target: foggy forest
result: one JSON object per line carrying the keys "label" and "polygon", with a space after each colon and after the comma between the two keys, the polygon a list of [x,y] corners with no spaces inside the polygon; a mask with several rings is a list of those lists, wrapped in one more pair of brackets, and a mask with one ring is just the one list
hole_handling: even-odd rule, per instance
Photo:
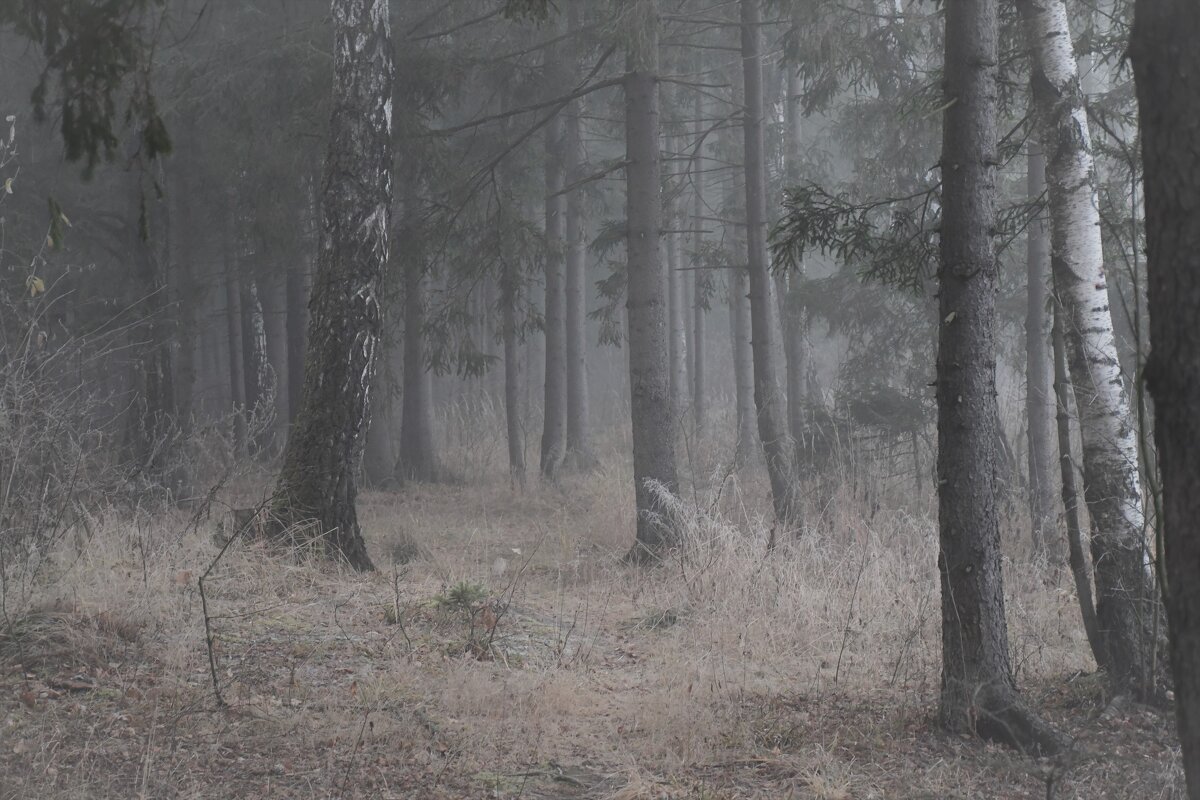
{"label": "foggy forest", "polygon": [[1200,5],[1194,0],[0,0],[0,798],[575,798],[579,800],[1200,798]]}

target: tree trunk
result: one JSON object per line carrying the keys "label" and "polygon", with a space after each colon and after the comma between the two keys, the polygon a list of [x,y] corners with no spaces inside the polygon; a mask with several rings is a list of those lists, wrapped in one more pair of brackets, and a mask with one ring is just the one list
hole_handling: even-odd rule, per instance
{"label": "tree trunk", "polygon": [[387,332],[381,335],[378,347],[377,367],[371,390],[372,411],[366,436],[362,464],[363,483],[369,488],[384,488],[391,484],[394,477],[395,457],[392,425],[395,381],[392,371],[393,358],[391,350],[395,346]]}
{"label": "tree trunk", "polygon": [[[1050,383],[1051,362],[1046,351],[1050,325],[1047,307],[1050,276],[1049,233],[1043,216],[1039,214],[1027,227],[1027,311],[1025,328],[1027,364],[1026,400],[1030,518],[1035,553],[1045,555],[1057,564],[1062,560],[1056,532],[1053,498],[1053,455]],[[1039,202],[1045,191],[1045,161],[1040,147],[1031,142],[1029,146],[1027,191],[1029,202]]]}
{"label": "tree trunk", "polygon": [[510,260],[504,263],[504,274],[501,281],[502,327],[504,349],[504,390],[508,455],[510,478],[517,485],[524,487],[526,471],[520,354],[521,349],[517,316],[517,306],[520,290],[519,264]]}
{"label": "tree trunk", "polygon": [[[225,289],[230,396],[233,418],[234,453],[236,458],[245,458],[247,449],[245,375],[243,356],[243,340],[240,276],[241,265],[238,256],[238,246],[234,226],[231,222],[227,231],[225,246]],[[229,214],[232,221],[233,212],[231,203]]]}
{"label": "tree trunk", "polygon": [[[781,311],[783,318],[784,349],[786,361],[788,428],[795,444],[798,470],[808,450],[803,444],[807,438],[806,424],[809,357],[807,336],[807,324],[800,287],[805,276],[802,263],[795,272],[786,277],[786,292],[781,292]],[[802,181],[803,84],[798,65],[789,61],[784,66],[787,72],[785,167],[789,186],[798,186]],[[793,18],[793,24],[801,24],[798,12]]]}
{"label": "tree trunk", "polygon": [[[691,363],[693,419],[697,438],[702,440],[707,434],[707,410],[705,360],[705,338],[707,299],[710,279],[705,270],[697,269],[693,271],[692,340],[692,359]],[[692,162],[693,176],[693,211],[690,226],[694,232],[693,237],[694,258],[692,266],[698,266],[704,243],[703,217],[705,210],[704,190],[706,177],[703,144],[699,141],[705,130],[704,111],[704,93],[695,92],[695,134],[698,143],[696,155]]]}
{"label": "tree trunk", "polygon": [[398,482],[436,482],[441,478],[434,442],[433,387],[432,375],[426,363],[424,342],[426,278],[421,265],[416,259],[406,259],[404,273],[405,283],[403,404],[398,458],[395,471]]}
{"label": "tree trunk", "polygon": [[737,437],[735,445],[735,465],[744,465],[753,453],[757,439],[754,397],[754,376],[747,274],[745,268],[735,267],[727,272],[729,295],[732,355],[734,371]]}
{"label": "tree trunk", "polygon": [[[543,417],[543,432],[541,444],[541,473],[544,478],[553,479],[562,465],[566,451],[567,398],[565,254],[567,198],[561,193],[564,186],[564,157],[565,143],[563,115],[559,114],[547,124],[545,134],[545,315],[545,363]],[[547,48],[544,70],[549,93],[553,96],[559,93],[563,84],[560,46],[553,45]]]}
{"label": "tree trunk", "polygon": [[762,124],[764,115],[760,37],[761,17],[760,0],[741,0],[741,41],[745,99],[744,122],[748,275],[750,290],[754,392],[759,432],[771,485],[773,504],[777,520],[784,525],[795,526],[799,521],[799,510],[795,501],[795,477],[793,469],[793,443],[788,433],[786,421],[786,400],[779,385],[776,358],[778,328],[767,255],[766,170]]}
{"label": "tree trunk", "polygon": [[[673,195],[666,202],[667,217],[665,221],[667,231],[664,235],[666,249],[668,313],[669,317],[669,353],[672,411],[676,431],[686,409],[689,393],[687,368],[686,311],[682,257],[683,240],[678,232],[682,227],[678,198]],[[670,152],[679,153],[682,149],[682,141],[671,136],[668,140]],[[673,184],[679,175],[678,170],[670,169],[668,182]]]}
{"label": "tree trunk", "polygon": [[1056,418],[1062,492],[1068,547],[1068,561],[1076,588],[1082,620],[1091,650],[1098,664],[1102,666],[1106,656],[1096,617],[1089,566],[1083,544],[1083,536],[1079,512],[1079,501],[1071,433],[1071,387],[1067,364],[1065,339],[1062,322],[1063,314],[1059,305],[1055,300],[1052,328],[1054,383],[1057,411]]}
{"label": "tree trunk", "polygon": [[995,298],[999,274],[991,240],[995,219],[995,179],[997,39],[997,0],[962,0],[946,5],[945,103],[941,168],[944,211],[942,224],[937,375],[940,575],[942,599],[942,684],[939,715],[944,728],[1006,742],[1026,752],[1053,753],[1061,746],[1058,736],[1027,709],[1016,692],[1011,671],[1005,611],[995,479],[998,414],[995,383]]}
{"label": "tree trunk", "polygon": [[265,330],[267,363],[272,396],[274,401],[274,417],[269,444],[272,453],[279,453],[286,439],[290,415],[289,404],[289,394],[286,281],[282,272],[276,268],[264,270],[260,283],[260,299]]}
{"label": "tree trunk", "polygon": [[1156,409],[1156,438],[1162,482],[1162,549],[1159,562],[1164,565],[1178,729],[1190,799],[1200,800],[1200,538],[1195,527],[1200,515],[1200,453],[1195,445],[1200,439],[1200,331],[1195,322],[1200,303],[1200,230],[1195,221],[1200,202],[1200,156],[1195,137],[1200,127],[1200,10],[1192,0],[1137,0],[1130,52],[1139,102],[1144,170],[1151,355],[1146,370]]}
{"label": "tree trunk", "polygon": [[627,158],[626,175],[627,200],[626,217],[628,269],[627,307],[632,434],[637,521],[636,542],[628,557],[637,562],[657,557],[676,540],[659,492],[678,493],[671,408],[666,297],[659,246],[662,216],[659,155],[659,110],[657,92],[657,3],[653,0],[642,0],[629,9],[627,74],[624,78]]}
{"label": "tree trunk", "polygon": [[[566,356],[566,447],[568,456],[574,469],[589,470],[596,465],[590,438],[586,353],[587,345],[586,289],[586,225],[584,217],[583,197],[579,189],[568,193],[566,200],[566,235],[567,243],[565,288]],[[584,158],[580,128],[580,108],[578,101],[570,107],[566,121],[567,180],[573,184],[584,177]]]}
{"label": "tree trunk", "polygon": [[391,203],[393,70],[388,0],[334,0],[331,7],[334,27],[334,70],[333,107],[323,183],[322,222],[316,275],[313,286],[303,400],[285,452],[273,510],[284,526],[314,521],[328,548],[360,571],[373,568],[357,522],[355,469],[362,436],[369,418],[368,395],[373,376],[382,319],[377,297],[388,258]]}
{"label": "tree trunk", "polygon": [[1159,606],[1152,584],[1145,539],[1136,430],[1120,368],[1103,265],[1100,225],[1087,113],[1079,83],[1065,5],[1062,0],[1021,0],[1019,4],[1034,64],[1034,96],[1043,147],[1046,151],[1051,223],[1052,270],[1056,292],[1067,313],[1065,324],[1071,375],[1079,410],[1084,467],[1084,493],[1092,523],[1092,547],[1099,623],[1108,656],[1104,660],[1115,690],[1146,698],[1156,690],[1151,670],[1156,646],[1153,631]]}
{"label": "tree trunk", "polygon": [[257,281],[253,278],[242,282],[242,332],[246,401],[253,430],[255,454],[260,456],[269,443],[272,422],[268,416],[273,413],[273,399],[271,395],[273,382],[266,351],[266,329],[262,306],[260,302]]}
{"label": "tree trunk", "polygon": [[293,423],[302,401],[304,381],[304,364],[306,345],[306,333],[308,322],[308,300],[309,290],[306,270],[302,262],[289,265],[286,276],[286,299],[287,309],[286,326],[287,348],[287,369],[288,421],[289,427]]}

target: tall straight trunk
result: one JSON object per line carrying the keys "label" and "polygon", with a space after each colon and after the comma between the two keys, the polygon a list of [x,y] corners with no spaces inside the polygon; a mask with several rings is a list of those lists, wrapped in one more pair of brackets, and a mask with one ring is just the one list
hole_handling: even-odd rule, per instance
{"label": "tall straight trunk", "polygon": [[758,439],[754,399],[754,379],[750,316],[748,278],[745,268],[735,267],[727,272],[729,296],[732,356],[734,370],[736,423],[735,464],[743,466],[753,453]]}
{"label": "tall straight trunk", "polygon": [[169,279],[172,302],[176,310],[175,338],[178,345],[175,365],[174,389],[177,426],[183,434],[191,430],[198,384],[199,361],[201,354],[201,335],[200,314],[208,293],[203,290],[196,274],[195,261],[196,242],[191,223],[193,210],[189,176],[185,166],[181,164],[173,173],[173,189],[168,196],[172,222],[168,243],[172,273]]}
{"label": "tall straight trunk", "polygon": [[750,295],[755,404],[757,412],[759,435],[766,461],[776,519],[787,526],[798,522],[793,464],[793,444],[786,425],[786,400],[779,384],[776,351],[778,344],[777,308],[774,302],[767,253],[766,168],[762,125],[764,116],[762,62],[760,43],[761,12],[759,0],[741,0],[741,47],[744,76],[744,142],[746,185],[747,251]]}
{"label": "tall straight trunk", "polygon": [[627,72],[624,79],[627,161],[626,172],[626,221],[628,266],[627,307],[632,434],[637,522],[636,541],[629,558],[639,561],[657,557],[676,540],[659,492],[678,494],[670,386],[666,296],[659,243],[662,226],[659,143],[657,3],[653,0],[638,0],[629,10]]}
{"label": "tall straight trunk", "polygon": [[1155,691],[1155,676],[1151,674],[1156,650],[1154,631],[1160,606],[1153,587],[1146,544],[1135,424],[1120,367],[1103,264],[1101,233],[1088,122],[1063,0],[1020,0],[1019,5],[1034,66],[1034,97],[1042,143],[1046,152],[1051,224],[1052,271],[1056,291],[1067,312],[1066,331],[1071,375],[1079,409],[1084,468],[1084,493],[1092,522],[1092,547],[1097,599],[1097,614],[1107,653],[1103,663],[1116,690],[1146,697]]}
{"label": "tall straight trunk", "polygon": [[355,505],[357,490],[355,473],[362,436],[369,419],[368,399],[381,327],[381,312],[377,297],[388,258],[392,184],[392,104],[394,75],[388,0],[332,0],[334,34],[333,106],[322,190],[322,221],[316,275],[314,280],[303,398],[285,453],[273,510],[282,523],[315,522],[328,550],[361,571],[373,568],[358,525]]}
{"label": "tall straight trunk", "polygon": [[687,354],[684,276],[682,270],[682,243],[680,235],[672,231],[680,230],[679,218],[676,212],[676,205],[673,200],[669,205],[670,217],[666,223],[671,232],[666,233],[667,285],[670,336],[669,341],[670,379],[673,410],[673,418],[677,422],[681,419],[686,407],[689,393],[687,371]]}
{"label": "tall straight trunk", "polygon": [[1055,300],[1052,318],[1053,365],[1057,436],[1060,455],[1060,478],[1068,547],[1068,560],[1076,590],[1085,632],[1092,652],[1098,663],[1106,656],[1096,617],[1089,566],[1083,542],[1071,429],[1071,386],[1068,371],[1061,305]]}
{"label": "tall straight trunk", "polygon": [[[786,365],[788,429],[797,447],[796,452],[798,461],[807,450],[802,444],[806,438],[806,415],[809,363],[807,324],[800,287],[805,276],[802,263],[795,272],[786,277],[786,291],[781,293],[781,307]],[[783,64],[786,71],[786,126],[785,163],[787,182],[790,187],[798,186],[803,180],[802,164],[803,142],[803,84],[798,65],[789,60]],[[793,17],[793,25],[799,25],[802,21],[797,10]]]}
{"label": "tall straight trunk", "polygon": [[[705,328],[707,304],[706,293],[710,282],[704,270],[696,269],[692,273],[692,355],[691,366],[692,410],[697,438],[703,438],[707,432],[707,404],[705,378]],[[705,133],[704,106],[704,93],[695,92],[694,120],[697,151],[692,161],[693,206],[692,217],[688,226],[693,230],[692,243],[694,258],[692,266],[697,266],[704,244],[703,218],[705,209],[705,168],[703,143],[699,139]]]}
{"label": "tall straight trunk", "polygon": [[425,354],[425,294],[427,281],[420,263],[411,258],[406,261],[404,272],[404,368],[402,398],[402,415],[398,458],[395,470],[399,482],[437,482],[440,477],[434,440],[433,395],[432,375],[427,366]]}
{"label": "tall straight trunk", "polygon": [[[234,431],[234,448],[236,457],[245,457],[247,449],[245,375],[243,356],[243,337],[240,276],[241,265],[237,257],[238,248],[236,238],[227,238],[225,245],[225,311],[227,330],[230,399],[232,408]],[[232,224],[226,237],[232,237]]]}
{"label": "tall straight trunk", "polygon": [[[590,439],[587,373],[586,260],[586,228],[582,194],[577,190],[569,193],[566,199],[566,274],[565,278],[566,402],[566,451],[575,469],[590,469],[595,461]],[[567,178],[572,184],[584,177],[584,156],[581,136],[580,107],[577,100],[570,108],[565,121]]]}
{"label": "tall straight trunk", "polygon": [[1200,202],[1200,153],[1195,144],[1200,122],[1200,10],[1192,0],[1137,0],[1130,53],[1134,68],[1142,136],[1147,247],[1151,354],[1146,374],[1154,400],[1162,495],[1162,549],[1159,562],[1164,565],[1178,731],[1190,799],[1200,799],[1200,539],[1195,524],[1200,517],[1200,455],[1195,444],[1200,440],[1200,331],[1195,322],[1200,303],[1200,230],[1195,221]]}
{"label": "tall straight trunk", "polygon": [[526,475],[520,354],[521,349],[517,316],[517,305],[520,288],[519,265],[512,261],[506,261],[501,282],[502,328],[504,351],[504,389],[508,458],[510,477],[513,482],[523,487]]}
{"label": "tall straight trunk", "polygon": [[996,82],[998,25],[996,0],[960,0],[946,6],[944,75],[946,91],[941,167],[943,186],[937,375],[938,434],[939,556],[942,602],[942,684],[939,715],[945,728],[1001,741],[1028,752],[1052,753],[1060,748],[1059,737],[1024,706],[1016,690],[1010,664],[996,501],[997,424],[995,306],[998,272],[991,236],[995,221]]}
{"label": "tall straight trunk", "polygon": [[308,301],[309,289],[306,270],[303,261],[291,264],[286,273],[286,308],[287,374],[288,415],[287,420],[289,428],[299,410],[302,401],[304,380],[304,364],[308,318]]}
{"label": "tall straight trunk", "polygon": [[290,414],[289,405],[289,394],[286,279],[282,271],[274,267],[263,271],[260,281],[260,300],[264,325],[266,360],[269,370],[269,378],[274,405],[274,416],[269,444],[272,451],[278,453],[285,441]]}
{"label": "tall straight trunk", "polygon": [[[565,128],[562,114],[558,114],[547,124],[545,134],[545,316],[545,362],[543,420],[543,432],[541,444],[541,474],[547,478],[555,477],[564,460],[566,451],[567,396],[565,260],[567,198],[561,193],[564,187]],[[547,47],[544,69],[548,89],[551,95],[557,95],[563,83],[563,53],[558,45]]]}
{"label": "tall straight trunk", "polygon": [[254,445],[259,454],[269,445],[271,430],[267,420],[273,411],[272,393],[274,378],[271,372],[266,350],[266,327],[256,279],[252,278],[242,282],[243,291],[242,302],[243,326],[243,356],[245,372],[246,401],[255,429]]}
{"label": "tall straight trunk", "polygon": [[[1052,400],[1050,391],[1051,363],[1047,350],[1050,328],[1047,306],[1050,276],[1049,232],[1043,215],[1039,214],[1027,227],[1027,308],[1025,328],[1027,365],[1026,370],[1026,400],[1030,518],[1035,552],[1047,556],[1056,562],[1061,560],[1061,551],[1056,534],[1053,494],[1053,479]],[[1039,202],[1045,191],[1045,160],[1040,148],[1031,141],[1028,156],[1027,194],[1030,202]]]}

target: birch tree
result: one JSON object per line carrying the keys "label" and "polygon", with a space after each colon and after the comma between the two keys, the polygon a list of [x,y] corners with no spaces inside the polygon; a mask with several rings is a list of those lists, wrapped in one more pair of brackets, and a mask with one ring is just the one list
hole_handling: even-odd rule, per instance
{"label": "birch tree", "polygon": [[1195,446],[1200,437],[1200,329],[1195,325],[1200,304],[1200,230],[1195,217],[1200,204],[1200,152],[1196,136],[1200,123],[1200,7],[1191,0],[1137,0],[1130,54],[1133,63],[1141,125],[1148,264],[1151,353],[1147,372],[1156,412],[1156,438],[1162,477],[1164,566],[1178,730],[1190,799],[1200,798],[1200,540],[1195,525],[1200,516],[1200,454]]}
{"label": "birch tree", "polygon": [[1045,152],[1051,228],[1051,261],[1055,291],[1066,312],[1065,326],[1071,376],[1079,412],[1083,455],[1084,495],[1092,522],[1092,550],[1096,588],[1096,611],[1104,648],[1097,656],[1117,690],[1143,696],[1153,693],[1154,618],[1158,612],[1149,569],[1138,461],[1136,430],[1118,358],[1103,262],[1101,233],[1088,119],[1063,0],[1020,0],[1019,6],[1033,63],[1036,121]]}
{"label": "birch tree", "polygon": [[285,452],[272,510],[281,527],[315,522],[329,552],[342,558],[359,571],[373,569],[357,520],[355,468],[369,414],[368,399],[381,327],[378,294],[388,256],[392,184],[392,102],[394,77],[388,0],[334,0],[331,7],[334,30],[333,99],[329,140],[322,186],[321,225],[316,274],[313,283],[303,399]]}

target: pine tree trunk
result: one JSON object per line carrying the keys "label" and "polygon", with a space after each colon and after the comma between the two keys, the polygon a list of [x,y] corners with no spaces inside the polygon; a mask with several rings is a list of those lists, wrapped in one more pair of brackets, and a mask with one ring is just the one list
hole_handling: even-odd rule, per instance
{"label": "pine tree trunk", "polygon": [[744,119],[748,272],[750,295],[755,406],[757,411],[758,431],[766,460],[776,518],[782,524],[794,526],[799,522],[793,462],[794,445],[786,427],[786,400],[779,384],[776,358],[778,327],[767,257],[766,170],[762,124],[764,115],[760,37],[761,17],[760,0],[741,0],[741,38],[745,104]]}
{"label": "pine tree trunk", "polygon": [[[566,200],[566,236],[567,242],[565,288],[566,354],[566,449],[572,466],[579,470],[590,470],[596,463],[590,440],[587,374],[586,257],[586,224],[584,216],[583,197],[579,189],[568,193]],[[580,128],[580,107],[578,101],[570,107],[566,122],[567,180],[573,184],[584,177],[584,158]]]}
{"label": "pine tree trunk", "polygon": [[1065,326],[1071,375],[1079,410],[1084,466],[1084,494],[1092,522],[1092,547],[1097,599],[1097,615],[1108,655],[1105,661],[1114,689],[1147,699],[1156,689],[1151,669],[1156,647],[1153,633],[1160,607],[1152,585],[1145,534],[1135,425],[1120,368],[1103,265],[1100,223],[1087,115],[1079,83],[1064,0],[1021,0],[1019,4],[1034,64],[1034,96],[1042,142],[1046,152],[1051,224],[1052,271],[1056,292],[1068,313]]}
{"label": "pine tree trunk", "polygon": [[425,354],[425,295],[427,280],[423,273],[421,264],[416,259],[406,259],[404,274],[405,284],[403,401],[399,451],[395,471],[398,482],[436,482],[441,478],[434,441],[433,394],[432,375],[427,366]]}
{"label": "pine tree trunk", "polygon": [[637,526],[636,542],[628,557],[638,562],[659,557],[676,539],[660,498],[660,492],[678,493],[671,408],[666,297],[659,242],[663,222],[659,162],[659,111],[657,91],[658,41],[656,0],[639,0],[628,10],[629,47],[625,80],[627,224],[628,283],[627,300],[630,387]]}
{"label": "pine tree trunk", "polygon": [[961,0],[946,6],[945,103],[941,168],[943,182],[937,388],[938,422],[939,565],[942,599],[942,684],[939,718],[946,729],[1002,741],[1028,752],[1052,753],[1060,748],[1059,737],[1024,706],[1016,691],[1010,664],[1001,561],[995,478],[998,413],[995,382],[995,297],[999,273],[991,239],[995,220],[995,177],[997,41],[997,0]]}
{"label": "pine tree trunk", "polygon": [[[686,407],[689,390],[687,372],[687,352],[684,289],[684,274],[681,270],[682,264],[681,252],[682,244],[679,234],[671,232],[665,234],[667,263],[667,287],[670,331],[669,347],[670,376],[673,420],[677,423],[681,420]],[[671,231],[680,229],[678,216],[675,212],[675,203],[670,201],[668,208],[670,216],[665,223]]]}
{"label": "pine tree trunk", "polygon": [[[1053,497],[1053,452],[1050,385],[1051,361],[1047,352],[1049,333],[1048,293],[1050,278],[1049,233],[1043,216],[1039,214],[1027,227],[1027,311],[1025,328],[1027,365],[1026,401],[1030,516],[1035,554],[1044,554],[1054,562],[1061,562],[1061,551],[1056,530]],[[1032,142],[1029,147],[1027,191],[1030,202],[1039,202],[1045,191],[1045,160],[1039,147]]]}
{"label": "pine tree trunk", "polygon": [[1200,127],[1200,8],[1191,0],[1137,0],[1130,52],[1139,102],[1144,170],[1151,355],[1146,374],[1155,403],[1157,443],[1162,482],[1162,563],[1165,567],[1167,607],[1179,737],[1190,799],[1200,800],[1200,538],[1195,527],[1200,515],[1200,453],[1195,445],[1200,439],[1200,331],[1195,322],[1200,303],[1200,229],[1195,218],[1200,207],[1200,155],[1196,135]]}
{"label": "pine tree trunk", "polygon": [[[562,193],[564,186],[564,167],[565,133],[563,115],[559,114],[547,124],[545,134],[545,316],[545,363],[543,417],[543,432],[541,444],[541,473],[544,478],[553,479],[562,465],[566,450],[567,395],[565,260],[567,198]],[[549,93],[553,96],[559,93],[564,82],[561,48],[555,44],[547,48],[544,72]]]}
{"label": "pine tree trunk", "polygon": [[322,190],[322,224],[311,308],[303,400],[285,451],[273,509],[283,526],[312,521],[325,539],[326,547],[360,571],[373,568],[357,522],[355,473],[362,436],[369,419],[368,395],[375,368],[376,349],[381,330],[381,312],[377,297],[388,258],[392,184],[392,101],[394,72],[387,0],[334,0],[331,7],[334,29],[334,69],[333,108]]}

